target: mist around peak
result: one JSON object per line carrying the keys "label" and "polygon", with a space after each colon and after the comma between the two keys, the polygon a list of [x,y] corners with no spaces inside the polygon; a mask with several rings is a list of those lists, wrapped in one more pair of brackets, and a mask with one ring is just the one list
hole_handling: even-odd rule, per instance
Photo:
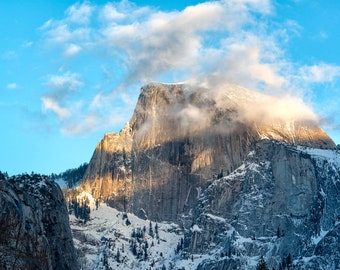
{"label": "mist around peak", "polygon": [[[130,122],[134,130],[134,138],[136,143],[149,147],[166,141],[179,140],[188,137],[204,137],[218,134],[225,135],[237,133],[245,129],[255,130],[260,138],[267,138],[294,143],[309,144],[315,141],[327,141],[326,146],[334,149],[334,143],[319,126],[319,119],[312,109],[299,98],[288,95],[278,96],[270,95],[254,90],[247,89],[238,85],[228,83],[210,88],[187,83],[183,84],[175,84],[151,83],[142,87],[141,94]],[[321,147],[321,144],[317,143],[316,147]]]}

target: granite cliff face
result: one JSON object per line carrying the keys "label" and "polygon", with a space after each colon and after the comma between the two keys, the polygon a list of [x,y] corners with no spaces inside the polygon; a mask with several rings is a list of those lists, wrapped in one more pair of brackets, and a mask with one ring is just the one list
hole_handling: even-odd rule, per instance
{"label": "granite cliff face", "polygon": [[0,261],[1,269],[78,269],[77,260],[73,243],[71,231],[69,225],[68,213],[63,195],[58,185],[46,177],[33,174],[31,175],[23,175],[0,180],[0,203],[1,207],[0,218]]}
{"label": "granite cliff face", "polygon": [[[339,235],[340,225],[340,155],[337,151],[334,143],[322,129],[318,127],[313,114],[303,108],[304,104],[292,103],[283,103],[279,100],[238,86],[228,85],[215,92],[180,84],[173,85],[153,83],[142,88],[133,116],[119,134],[109,133],[98,143],[80,188],[103,200],[120,210],[134,213],[140,217],[158,221],[173,221],[181,225],[185,233],[183,257],[187,257],[191,254],[211,256],[198,265],[198,269],[255,269],[259,257],[263,255],[269,266],[281,270],[294,264],[294,269],[338,269],[340,265]],[[274,110],[270,112],[266,106],[269,102]],[[289,111],[298,110],[294,114]]]}
{"label": "granite cliff face", "polygon": [[[80,188],[92,194],[95,198],[108,199],[113,207],[121,210],[134,212],[135,214],[157,220],[177,220],[180,215],[188,213],[196,204],[201,191],[205,189],[208,180],[219,175],[228,174],[240,166],[257,141],[264,138],[282,141],[289,143],[321,148],[335,148],[334,143],[322,130],[310,122],[299,119],[295,121],[273,118],[265,121],[266,112],[258,108],[268,96],[233,85],[228,85],[221,91],[210,91],[181,84],[168,84],[152,83],[142,88],[133,116],[119,134],[109,133],[98,143]],[[247,108],[251,108],[256,103],[257,121],[252,118]]]}
{"label": "granite cliff face", "polygon": [[200,202],[192,218],[194,224],[188,232],[186,242],[189,251],[193,253],[204,253],[210,250],[215,250],[222,254],[217,260],[207,261],[201,265],[199,269],[251,269],[251,258],[257,258],[261,255],[267,258],[268,265],[277,269],[283,269],[282,262],[290,255],[294,263],[294,269],[338,269],[340,265],[339,234],[340,202],[339,196],[340,188],[340,155],[330,150],[318,150],[294,146],[274,141],[262,140],[257,143],[254,151],[250,152],[241,166],[231,174],[215,181],[207,188],[200,198]]}

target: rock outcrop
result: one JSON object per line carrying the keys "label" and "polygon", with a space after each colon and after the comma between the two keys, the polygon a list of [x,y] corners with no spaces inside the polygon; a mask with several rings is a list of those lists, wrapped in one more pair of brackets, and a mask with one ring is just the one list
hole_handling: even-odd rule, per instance
{"label": "rock outcrop", "polygon": [[0,203],[1,207],[0,216],[0,261],[1,269],[78,269],[77,259],[73,243],[71,231],[69,225],[68,213],[63,195],[58,185],[53,181],[46,177],[34,174],[30,175],[22,175],[5,179],[0,179]]}
{"label": "rock outcrop", "polygon": [[207,91],[180,84],[169,85],[153,83],[142,88],[133,116],[121,132],[106,134],[96,149],[80,187],[96,197],[107,201],[117,209],[134,213],[143,218],[173,221],[181,225],[185,232],[184,257],[192,254],[209,255],[211,259],[204,259],[198,265],[198,269],[255,269],[258,259],[263,256],[270,268],[281,269],[293,265],[295,269],[340,269],[339,245],[340,199],[340,154],[336,152],[335,144],[323,130],[317,126],[314,114],[298,103],[283,103],[279,99],[236,86],[229,86],[217,91]]}
{"label": "rock outcrop", "polygon": [[[180,215],[189,213],[195,206],[201,191],[205,189],[209,179],[227,174],[239,167],[248,154],[255,146],[256,142],[264,138],[272,139],[294,144],[320,148],[335,148],[335,144],[324,131],[308,120],[300,119],[287,121],[276,116],[268,117],[265,111],[261,111],[261,103],[270,97],[238,86],[228,85],[221,91],[208,91],[182,84],[168,84],[152,83],[142,88],[133,116],[122,131],[118,134],[112,133],[106,134],[97,146],[80,187],[90,193],[96,198],[109,201],[111,205],[120,210],[133,212],[138,215],[157,220],[170,220],[177,221]],[[250,117],[249,108],[254,108],[255,117]],[[279,102],[273,98],[272,102]]]}
{"label": "rock outcrop", "polygon": [[188,250],[193,253],[200,253],[204,254],[209,250],[217,250],[223,255],[217,260],[203,262],[198,269],[234,269],[235,265],[240,269],[251,269],[251,258],[257,258],[261,255],[267,259],[268,265],[277,269],[283,269],[281,264],[289,254],[294,262],[294,269],[338,269],[340,265],[339,246],[337,246],[339,237],[340,197],[340,162],[335,163],[332,159],[313,155],[313,150],[267,140],[262,140],[256,144],[255,150],[251,152],[240,167],[228,176],[214,181],[205,191],[200,198],[200,202],[192,218],[194,224],[186,236]]}

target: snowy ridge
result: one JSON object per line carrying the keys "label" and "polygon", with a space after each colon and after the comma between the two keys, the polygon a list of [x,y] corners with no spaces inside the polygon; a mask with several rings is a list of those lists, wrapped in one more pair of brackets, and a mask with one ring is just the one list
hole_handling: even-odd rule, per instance
{"label": "snowy ridge", "polygon": [[314,158],[319,158],[327,160],[332,163],[336,164],[340,166],[340,154],[339,150],[320,149],[305,147],[301,146],[297,146],[297,150],[301,151],[310,155]]}

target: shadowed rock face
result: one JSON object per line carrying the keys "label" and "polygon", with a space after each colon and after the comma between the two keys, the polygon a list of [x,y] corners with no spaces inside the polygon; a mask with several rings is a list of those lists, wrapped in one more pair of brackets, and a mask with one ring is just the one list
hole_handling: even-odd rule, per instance
{"label": "shadowed rock face", "polygon": [[208,179],[228,174],[239,167],[250,151],[254,149],[256,142],[264,138],[319,148],[335,148],[334,144],[324,131],[309,121],[285,121],[281,119],[274,122],[255,121],[243,116],[242,111],[255,100],[260,99],[264,95],[236,86],[230,86],[217,94],[200,89],[194,89],[182,84],[163,84],[153,83],[142,88],[134,113],[131,119],[119,134],[109,133],[98,143],[80,187],[92,194],[95,198],[108,199],[111,205],[121,210],[134,212],[135,214],[157,220],[178,220],[179,215],[187,213],[196,206],[199,195],[208,186]]}
{"label": "shadowed rock face", "polygon": [[249,258],[262,255],[266,257],[269,266],[278,269],[281,262],[289,253],[295,261],[293,269],[336,269],[340,267],[339,243],[340,189],[340,164],[326,158],[313,157],[301,148],[278,142],[266,140],[257,142],[253,152],[249,154],[240,167],[228,176],[216,180],[203,192],[192,218],[196,229],[187,230],[186,243],[189,251],[193,253],[204,253],[215,248],[224,254],[218,261],[207,261],[201,264],[199,269],[234,269],[235,265],[240,269],[253,269],[249,264]]}
{"label": "shadowed rock face", "polygon": [[1,207],[0,218],[0,261],[1,269],[78,269],[77,261],[71,233],[66,205],[63,195],[58,185],[48,178],[37,175],[22,175],[0,180],[0,203]]}

